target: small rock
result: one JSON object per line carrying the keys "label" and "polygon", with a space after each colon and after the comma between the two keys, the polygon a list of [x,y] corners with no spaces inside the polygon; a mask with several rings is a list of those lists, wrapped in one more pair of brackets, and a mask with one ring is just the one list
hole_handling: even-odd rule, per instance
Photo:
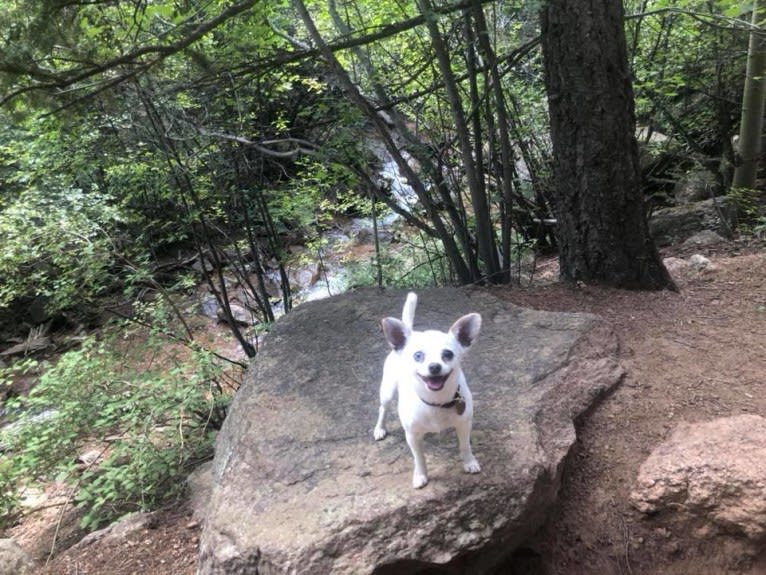
{"label": "small rock", "polygon": [[658,209],[653,213],[649,223],[651,235],[659,247],[680,242],[703,230],[712,230],[722,234],[728,234],[730,229],[730,222],[733,218],[734,210],[733,202],[726,197],[722,197],[669,208]]}
{"label": "small rock", "polygon": [[75,463],[76,463],[86,468],[90,467],[96,463],[104,454],[104,449],[94,449],[92,450],[84,451],[77,456]]}
{"label": "small rock", "polygon": [[368,228],[361,228],[354,234],[353,239],[356,245],[368,245],[374,243],[374,234],[372,229]]}
{"label": "small rock", "polygon": [[320,266],[318,262],[311,262],[289,271],[290,285],[297,291],[304,290],[310,288],[319,280],[321,272]]}
{"label": "small rock", "polygon": [[685,240],[682,245],[689,247],[704,247],[711,246],[727,242],[727,240],[713,230],[703,230],[696,233]]}
{"label": "small rock", "polygon": [[704,256],[700,254],[693,254],[689,259],[689,264],[698,271],[706,270],[710,270],[714,269],[712,262]]}
{"label": "small rock", "polygon": [[709,533],[713,535],[720,530],[742,534],[752,541],[766,541],[766,490],[763,485],[766,474],[766,418],[754,415],[739,415],[696,424],[683,423],[678,425],[668,440],[658,446],[641,466],[635,488],[629,497],[636,508],[645,513],[671,512],[684,521],[695,520],[696,535]]}
{"label": "small rock", "polygon": [[30,575],[33,573],[34,565],[24,549],[11,538],[4,538],[0,540],[0,575]]}
{"label": "small rock", "polygon": [[[248,326],[252,325],[256,322],[253,313],[245,307],[235,303],[230,303],[229,306],[233,320],[237,325]],[[218,308],[217,315],[218,319],[222,322],[227,322],[228,320],[226,314],[222,308]]]}
{"label": "small rock", "polygon": [[663,260],[663,264],[671,275],[677,274],[677,273],[682,271],[688,269],[690,264],[685,260],[681,258],[675,257],[668,257]]}
{"label": "small rock", "polygon": [[218,302],[216,298],[211,295],[207,295],[200,301],[199,306],[200,312],[205,316],[211,319],[218,319]]}
{"label": "small rock", "polygon": [[127,515],[121,519],[105,528],[91,533],[82,539],[76,546],[86,546],[99,541],[121,541],[128,535],[144,529],[150,529],[156,527],[156,516],[152,513],[137,512]]}
{"label": "small rock", "polygon": [[715,194],[719,186],[717,182],[715,174],[705,169],[697,169],[689,172],[679,179],[675,186],[674,193],[677,204],[686,204],[700,201],[708,199]]}

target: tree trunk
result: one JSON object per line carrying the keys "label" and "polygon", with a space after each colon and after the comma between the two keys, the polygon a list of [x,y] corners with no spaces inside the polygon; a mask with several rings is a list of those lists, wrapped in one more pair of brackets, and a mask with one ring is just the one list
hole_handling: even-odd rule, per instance
{"label": "tree trunk", "polygon": [[[501,283],[501,278],[489,205],[477,161],[474,157],[469,130],[461,100],[457,82],[453,72],[447,47],[440,33],[431,0],[418,0],[417,4],[424,17],[444,85],[447,98],[455,125],[456,136],[463,161],[463,166],[476,222],[475,227],[479,253],[484,265],[483,270],[489,283]],[[479,137],[478,132],[474,137]]]}
{"label": "tree trunk", "polygon": [[762,31],[758,29],[759,21],[759,16],[764,11],[757,0],[753,4],[752,24],[753,28],[750,33],[746,74],[742,105],[739,141],[739,161],[735,171],[732,186],[738,188],[755,189],[758,166],[761,154],[761,144],[763,128],[764,101],[766,97],[766,43]]}
{"label": "tree trunk", "polygon": [[580,2],[564,0],[547,0],[542,9],[542,41],[553,145],[555,186],[554,195],[561,276],[570,281],[596,282],[623,288],[640,289],[675,288],[649,235],[641,190],[634,113],[633,94],[629,73],[621,2],[613,0],[587,0]]}
{"label": "tree trunk", "polygon": [[[414,134],[408,125],[406,119],[391,102],[391,98],[367,52],[360,47],[350,49],[358,59],[369,81],[378,104],[387,111],[398,135],[404,138],[408,145],[407,150],[419,163],[426,175],[434,184],[434,188],[451,222],[457,244],[462,250],[462,258],[469,275],[461,280],[466,283],[474,283],[480,279],[479,263],[472,242],[471,234],[467,226],[465,214],[458,209],[445,182],[443,171],[432,160],[431,151],[426,149],[419,137]],[[337,9],[336,0],[328,0],[328,9],[336,27],[343,36],[352,37],[354,32],[341,17]],[[442,218],[428,194],[424,206],[430,218]],[[411,224],[416,225],[412,220],[412,215],[407,216]],[[439,223],[432,222],[435,228],[439,228]],[[393,209],[402,215],[398,210],[389,205]]]}
{"label": "tree trunk", "polygon": [[502,170],[500,176],[504,214],[501,230],[502,261],[501,266],[503,282],[510,283],[511,279],[510,269],[511,261],[511,236],[513,213],[513,182],[514,156],[510,138],[510,123],[502,87],[501,77],[496,56],[492,46],[482,5],[479,0],[474,0],[471,4],[471,12],[476,25],[479,47],[489,69],[495,106],[497,129],[500,141],[501,163]]}
{"label": "tree trunk", "polygon": [[470,283],[473,279],[469,269],[461,255],[455,240],[447,231],[423,183],[401,154],[384,122],[354,84],[349,75],[337,59],[319,32],[303,0],[292,0],[292,4],[303,22],[310,36],[335,78],[350,100],[367,118],[375,127],[383,143],[395,161],[400,172],[404,175],[428,213],[431,220],[444,247],[446,255],[450,261],[461,283]]}

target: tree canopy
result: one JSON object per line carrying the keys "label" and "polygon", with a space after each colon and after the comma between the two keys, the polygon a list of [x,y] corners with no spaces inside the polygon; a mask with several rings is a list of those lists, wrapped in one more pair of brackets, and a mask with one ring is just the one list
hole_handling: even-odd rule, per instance
{"label": "tree canopy", "polygon": [[[0,63],[0,112],[5,120],[0,131],[3,189],[0,225],[6,240],[0,270],[25,270],[0,293],[2,306],[42,295],[53,309],[65,309],[75,296],[89,297],[146,279],[142,273],[122,278],[123,270],[154,269],[168,252],[184,242],[219,265],[247,256],[255,269],[284,264],[285,234],[316,237],[335,213],[367,213],[376,204],[394,211],[436,247],[448,281],[507,283],[513,263],[523,249],[555,247],[550,143],[536,3],[469,0],[454,3],[330,1],[131,1],[7,0],[0,9],[3,33]],[[753,29],[747,8],[736,2],[638,0],[626,2],[625,30],[635,90],[636,116],[649,158],[676,156],[672,166],[650,165],[643,175],[646,196],[661,204],[667,191],[667,173],[701,163],[714,171],[724,187],[730,182],[736,158],[730,137],[736,132],[748,33]],[[383,149],[412,188],[416,199],[409,207],[397,202],[377,171],[371,141]],[[252,300],[268,319],[270,306],[263,283],[252,283]],[[208,279],[226,304],[225,286],[213,272]],[[282,270],[283,304],[290,307],[291,293]],[[220,247],[236,244],[239,256]]]}

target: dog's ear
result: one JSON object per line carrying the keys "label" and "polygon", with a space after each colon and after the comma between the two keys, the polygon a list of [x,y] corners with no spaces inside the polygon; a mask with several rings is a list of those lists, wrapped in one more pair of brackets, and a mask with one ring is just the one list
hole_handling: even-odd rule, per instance
{"label": "dog's ear", "polygon": [[472,313],[461,317],[456,321],[450,329],[451,332],[462,347],[469,348],[475,342],[480,330],[482,321],[481,316],[477,313]]}
{"label": "dog's ear", "polygon": [[386,338],[389,343],[394,350],[399,351],[405,347],[411,333],[411,331],[407,325],[400,320],[392,317],[387,317],[382,320],[381,325]]}

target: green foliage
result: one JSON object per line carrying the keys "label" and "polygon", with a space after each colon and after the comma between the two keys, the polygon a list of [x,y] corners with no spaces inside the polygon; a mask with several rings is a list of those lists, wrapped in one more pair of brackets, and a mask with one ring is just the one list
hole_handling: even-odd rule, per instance
{"label": "green foliage", "polygon": [[112,197],[97,185],[98,164],[94,165],[98,136],[90,127],[65,125],[58,120],[29,117],[22,121],[0,127],[0,277],[0,313],[21,308],[35,298],[42,298],[49,312],[56,313],[74,306],[86,307],[114,283],[113,274],[125,219]]}
{"label": "green foliage", "polygon": [[110,270],[114,263],[114,245],[109,233],[119,221],[119,213],[99,194],[78,189],[50,190],[43,191],[32,188],[21,193],[0,212],[0,274],[4,279],[0,287],[0,309],[11,306],[15,302],[43,297],[47,303],[48,310],[54,313],[73,306],[86,304],[106,289],[112,280]]}
{"label": "green foliage", "polygon": [[10,519],[14,516],[19,504],[19,499],[16,486],[16,482],[14,477],[13,462],[7,458],[2,458],[0,461],[0,528],[5,528],[10,523]]}
{"label": "green foliage", "polygon": [[[443,246],[420,235],[413,238],[413,243],[408,242],[401,245],[381,244],[380,264],[385,287],[395,287],[422,288],[448,284],[451,279],[449,265],[443,252]],[[347,282],[350,287],[377,286],[378,263],[374,256],[367,260],[350,261],[345,264],[348,278]]]}
{"label": "green foliage", "polygon": [[743,67],[743,53],[733,48],[746,38],[742,23],[731,17],[741,10],[741,2],[734,0],[720,0],[716,2],[651,0],[646,2],[626,2],[626,13],[633,15],[626,23],[628,42],[633,52],[630,56],[633,63],[636,112],[639,125],[649,127],[675,139],[682,149],[697,153],[719,154],[723,138],[730,138],[731,125],[735,120],[741,85],[741,71]]}
{"label": "green foliage", "polygon": [[[211,424],[219,421],[226,401],[216,380],[220,377],[221,367],[210,353],[200,350],[168,348],[165,341],[161,362],[152,363],[151,353],[160,353],[160,347],[155,345],[139,353],[121,330],[102,338],[88,337],[79,349],[65,353],[54,365],[47,368],[28,397],[14,399],[9,407],[18,414],[14,422],[0,433],[0,440],[9,455],[0,473],[6,495],[0,500],[8,509],[14,504],[12,486],[20,487],[29,482],[63,479],[76,487],[76,503],[83,511],[83,526],[92,528],[127,511],[150,509],[183,490],[182,476],[190,465],[209,456],[212,447]],[[95,462],[77,466],[77,456],[87,450],[95,450],[100,454]]]}
{"label": "green foliage", "polygon": [[762,239],[766,238],[766,196],[763,191],[754,189],[734,187],[730,189],[728,196],[733,200],[736,212],[737,228],[741,233],[750,234]]}

